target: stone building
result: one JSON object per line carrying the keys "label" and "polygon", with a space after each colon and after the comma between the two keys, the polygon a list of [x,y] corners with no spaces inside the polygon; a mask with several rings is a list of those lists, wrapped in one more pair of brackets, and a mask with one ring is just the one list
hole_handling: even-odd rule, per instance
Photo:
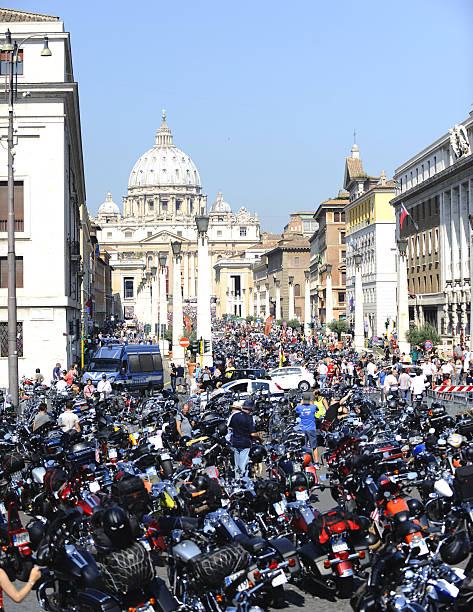
{"label": "stone building", "polygon": [[[158,292],[155,274],[150,274],[158,265],[159,252],[166,252],[166,294],[171,297],[173,283],[171,241],[181,241],[182,254],[181,279],[185,304],[195,304],[198,273],[196,216],[207,214],[211,217],[208,231],[210,264],[212,271],[219,260],[230,258],[261,241],[260,225],[257,215],[251,215],[243,205],[235,214],[220,192],[207,212],[207,196],[203,193],[201,181],[197,168],[189,156],[174,145],[172,135],[163,112],[161,127],[158,129],[154,146],[140,157],[132,169],[128,184],[128,193],[123,198],[123,215],[108,193],[104,203],[100,206],[95,222],[101,227],[98,238],[101,249],[106,249],[110,254],[113,269],[112,278],[113,292],[119,292],[125,318],[131,320],[135,317],[138,301],[140,305],[140,317],[145,317],[143,322],[150,323]],[[209,299],[215,300],[216,288],[216,278],[214,272],[209,290]],[[142,292],[144,288],[148,294],[146,298]],[[155,286],[154,295],[151,287],[154,282]]]}
{"label": "stone building", "polygon": [[310,249],[309,263],[311,296],[310,297],[312,320],[317,325],[325,325],[331,321],[345,318],[346,310],[345,290],[346,280],[345,264],[346,258],[345,231],[345,216],[344,209],[348,201],[348,195],[341,190],[337,197],[328,199],[320,204],[313,216],[318,228],[309,239]]}
{"label": "stone building", "polygon": [[270,313],[278,319],[282,318],[286,320],[297,318],[304,321],[304,296],[305,278],[304,271],[308,269],[309,263],[309,244],[307,238],[300,233],[286,232],[272,249],[268,250],[262,258],[262,263],[266,269],[265,277],[259,274],[261,264],[255,266],[256,285],[261,292],[264,284],[264,299],[266,306],[269,297]]}
{"label": "stone building", "polygon": [[[464,121],[454,126],[434,142],[401,165],[395,170],[396,194],[391,203],[394,207],[397,221],[398,237],[407,240],[407,273],[410,298],[410,320],[420,324],[427,321],[434,325],[446,341],[454,341],[471,334],[470,320],[472,283],[471,234],[471,221],[473,213],[473,158],[471,154],[473,142],[473,110]],[[401,228],[401,216],[405,216]],[[403,213],[404,208],[408,214]]]}
{"label": "stone building", "polygon": [[[69,34],[58,17],[0,8],[0,32],[10,30],[13,41],[22,42],[17,65],[17,85],[18,97],[14,107],[15,135],[15,210],[17,273],[17,301],[19,376],[31,376],[38,366],[48,380],[54,363],[59,362],[64,366],[80,360],[81,314],[82,307],[81,220],[85,218],[85,190],[79,106],[78,85],[74,78]],[[0,150],[0,385],[5,386],[8,380],[7,309],[7,187],[8,165],[6,141],[8,118],[8,105],[3,95],[0,101],[0,134],[4,143]],[[2,51],[0,62],[1,74],[7,75],[6,52]],[[50,57],[42,53],[45,33],[49,39]],[[7,80],[2,78],[3,94]]]}
{"label": "stone building", "polygon": [[350,197],[345,210],[347,250],[346,277],[346,312],[349,319],[354,322],[355,292],[354,278],[355,274],[355,254],[361,254],[361,276],[363,300],[363,317],[365,334],[370,338],[395,331],[397,311],[396,291],[397,285],[395,231],[395,219],[390,201],[395,194],[394,181],[387,181],[383,170],[381,177],[371,177],[364,172],[357,144],[352,147],[351,156],[346,158],[344,185]]}

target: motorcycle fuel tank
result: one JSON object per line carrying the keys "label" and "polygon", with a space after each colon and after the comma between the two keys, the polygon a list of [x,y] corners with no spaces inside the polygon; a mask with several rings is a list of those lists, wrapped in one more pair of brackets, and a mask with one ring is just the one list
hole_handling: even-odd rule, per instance
{"label": "motorcycle fuel tank", "polygon": [[194,542],[190,541],[182,541],[173,547],[173,552],[174,556],[178,558],[182,561],[187,563],[191,559],[196,556],[201,554],[201,550],[199,548]]}

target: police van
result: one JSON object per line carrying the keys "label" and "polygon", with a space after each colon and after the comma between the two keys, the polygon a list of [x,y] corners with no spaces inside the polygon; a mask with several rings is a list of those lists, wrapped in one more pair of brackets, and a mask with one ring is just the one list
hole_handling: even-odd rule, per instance
{"label": "police van", "polygon": [[96,386],[101,379],[104,373],[108,380],[118,388],[122,387],[132,389],[163,389],[163,368],[161,352],[158,345],[135,344],[109,344],[99,348],[89,362],[88,369],[83,376],[84,384],[89,377]]}

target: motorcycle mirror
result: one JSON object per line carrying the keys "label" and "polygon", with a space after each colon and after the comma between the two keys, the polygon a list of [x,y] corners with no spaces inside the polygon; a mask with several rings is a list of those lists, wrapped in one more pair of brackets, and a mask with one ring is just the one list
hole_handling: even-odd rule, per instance
{"label": "motorcycle mirror", "polygon": [[435,429],[431,427],[428,432],[428,433],[432,435],[433,434],[435,434]]}
{"label": "motorcycle mirror", "polygon": [[440,446],[445,446],[446,444],[446,440],[442,438],[440,438],[437,440],[437,444]]}
{"label": "motorcycle mirror", "polygon": [[407,476],[409,480],[413,480],[417,478],[418,475],[417,472],[409,472]]}
{"label": "motorcycle mirror", "polygon": [[6,440],[9,440],[11,437],[10,433],[6,433],[4,436],[5,441]]}
{"label": "motorcycle mirror", "polygon": [[395,437],[396,441],[400,442],[402,440],[402,436],[399,434],[398,433]]}

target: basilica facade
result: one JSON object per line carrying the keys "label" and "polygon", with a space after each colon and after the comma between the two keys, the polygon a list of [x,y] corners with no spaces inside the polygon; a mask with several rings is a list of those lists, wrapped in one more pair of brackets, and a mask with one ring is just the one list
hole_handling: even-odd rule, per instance
{"label": "basilica facade", "polygon": [[251,215],[243,205],[235,214],[220,192],[216,200],[207,210],[207,197],[203,192],[199,172],[190,157],[174,145],[172,134],[163,111],[162,123],[157,132],[154,146],[142,155],[135,164],[129,177],[128,192],[123,198],[123,213],[108,193],[93,222],[97,227],[97,237],[101,250],[109,252],[112,269],[112,291],[119,295],[124,319],[152,323],[153,331],[156,323],[155,309],[158,298],[156,271],[159,266],[159,253],[167,253],[166,284],[168,298],[172,299],[173,275],[171,242],[179,241],[181,245],[181,283],[184,301],[191,305],[196,301],[198,276],[196,216],[209,214],[210,219],[208,231],[212,282],[208,289],[210,299],[217,302],[215,266],[219,260],[228,258],[261,242],[260,224],[257,214]]}

